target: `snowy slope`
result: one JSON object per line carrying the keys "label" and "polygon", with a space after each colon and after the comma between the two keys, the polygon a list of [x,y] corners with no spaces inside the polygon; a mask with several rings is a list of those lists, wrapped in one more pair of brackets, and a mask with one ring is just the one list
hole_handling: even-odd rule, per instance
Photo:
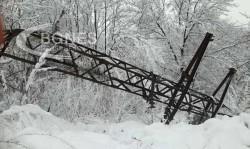
{"label": "snowy slope", "polygon": [[33,105],[28,105],[24,106],[16,106],[0,114],[0,149],[250,149],[250,115],[242,114],[239,116],[231,118],[225,117],[221,120],[217,119],[211,119],[200,125],[190,125],[182,123],[167,126],[160,123],[155,123],[151,125],[147,125],[137,122],[130,121],[118,124],[108,124],[100,123],[96,124],[70,123],[62,119],[56,117],[51,114],[44,111],[37,106]]}

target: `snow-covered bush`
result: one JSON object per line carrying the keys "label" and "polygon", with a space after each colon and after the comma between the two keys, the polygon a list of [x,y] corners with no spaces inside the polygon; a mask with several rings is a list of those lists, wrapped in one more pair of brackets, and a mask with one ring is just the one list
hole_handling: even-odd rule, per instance
{"label": "snow-covered bush", "polygon": [[0,148],[3,149],[84,149],[98,149],[102,148],[113,149],[190,149],[202,149],[200,148],[213,149],[217,148],[224,149],[248,149],[250,146],[250,115],[243,113],[238,116],[230,118],[226,116],[219,119],[213,118],[200,125],[192,125],[181,122],[177,124],[167,125],[160,123],[155,123],[147,125],[137,121],[128,121],[120,123],[112,123],[101,121],[90,124],[84,124],[80,122],[71,123],[62,119],[58,118],[34,105],[26,105],[22,106],[15,106],[10,109],[3,112],[0,116]]}

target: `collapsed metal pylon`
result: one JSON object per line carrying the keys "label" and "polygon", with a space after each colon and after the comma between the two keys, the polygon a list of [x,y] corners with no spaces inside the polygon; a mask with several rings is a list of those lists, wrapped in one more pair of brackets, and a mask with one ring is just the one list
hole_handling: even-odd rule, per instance
{"label": "collapsed metal pylon", "polygon": [[[115,58],[114,58],[90,48],[59,36],[53,36],[57,40],[61,41],[59,45],[52,42],[46,46],[54,47],[54,48],[51,54],[58,55],[62,55],[68,57],[67,59],[58,59],[50,57],[46,58],[46,63],[42,67],[53,67],[53,69],[49,69],[49,71],[54,71],[84,79],[107,86],[141,96],[149,103],[151,108],[155,108],[155,101],[166,105],[164,117],[166,125],[174,118],[174,116],[178,110],[190,112],[206,118],[213,117],[217,114],[221,106],[223,106],[223,101],[229,85],[232,79],[233,75],[236,71],[232,69],[216,90],[213,96],[215,96],[224,84],[227,82],[224,92],[220,99],[218,99],[196,91],[190,88],[190,84],[191,84],[208,44],[211,40],[213,34],[207,33],[199,48],[187,68],[183,73],[178,83],[164,78],[160,76],[137,67]],[[0,53],[0,57],[3,56],[7,57],[33,65],[37,63],[39,59],[40,55],[34,55],[25,51],[14,52],[8,49],[9,43],[24,30],[20,29],[15,29],[17,30],[6,31],[6,40]],[[35,51],[44,44],[41,41],[43,31],[37,31],[29,35],[26,46]],[[49,39],[53,38],[51,34],[48,38]],[[118,71],[120,75],[116,75]]]}
{"label": "collapsed metal pylon", "polygon": [[[176,85],[176,88],[173,93],[169,103],[165,109],[164,117],[165,121],[165,124],[169,124],[173,119],[175,115],[179,108],[180,108],[181,104],[188,93],[190,86],[193,81],[194,77],[200,63],[210,41],[213,41],[212,36],[213,38],[213,34],[207,33],[203,41],[192,59],[189,64],[185,71],[182,72],[182,75],[179,81]],[[219,104],[215,107],[211,106],[211,102],[208,102],[206,106],[205,107],[202,117],[208,116],[208,115],[207,111],[211,110],[211,107],[213,112],[211,116],[211,117],[215,117],[223,103],[225,96],[229,86],[234,74],[237,72],[234,68],[231,68],[230,71],[225,78],[221,83],[217,89],[215,91],[212,96],[213,98],[208,100],[210,100],[216,99],[218,103]],[[214,98],[222,86],[224,85],[227,80],[228,80],[222,96],[221,96],[220,100],[217,100],[217,98]],[[179,96],[178,98],[176,93],[180,92],[178,89],[182,90],[182,91]],[[190,105],[190,109],[186,111],[190,112],[192,108],[192,105]],[[188,99],[191,100],[191,99],[192,98]]]}

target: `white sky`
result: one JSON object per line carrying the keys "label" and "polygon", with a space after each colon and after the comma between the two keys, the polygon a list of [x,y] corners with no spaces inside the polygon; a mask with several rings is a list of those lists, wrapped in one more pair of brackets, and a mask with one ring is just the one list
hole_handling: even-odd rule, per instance
{"label": "white sky", "polygon": [[227,18],[233,21],[234,22],[238,22],[238,24],[243,24],[245,25],[249,23],[250,19],[245,18],[244,16],[239,13],[245,13],[249,15],[250,17],[250,0],[234,0],[234,3],[239,6],[238,7],[230,9],[230,13],[229,11]]}

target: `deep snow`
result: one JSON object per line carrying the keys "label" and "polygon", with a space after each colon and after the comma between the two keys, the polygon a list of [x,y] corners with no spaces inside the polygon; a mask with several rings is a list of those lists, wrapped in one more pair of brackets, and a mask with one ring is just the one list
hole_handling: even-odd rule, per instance
{"label": "deep snow", "polygon": [[96,124],[86,124],[79,122],[71,123],[56,117],[51,114],[44,111],[36,105],[26,105],[24,106],[15,106],[8,110],[0,114],[0,149],[250,149],[250,115],[246,114],[242,114],[233,118],[225,117],[221,119],[210,119],[200,125],[191,125],[183,123],[179,123],[174,125],[164,125],[161,123],[155,123],[151,125],[147,125],[137,122],[132,121],[116,124],[102,123],[100,122]]}

